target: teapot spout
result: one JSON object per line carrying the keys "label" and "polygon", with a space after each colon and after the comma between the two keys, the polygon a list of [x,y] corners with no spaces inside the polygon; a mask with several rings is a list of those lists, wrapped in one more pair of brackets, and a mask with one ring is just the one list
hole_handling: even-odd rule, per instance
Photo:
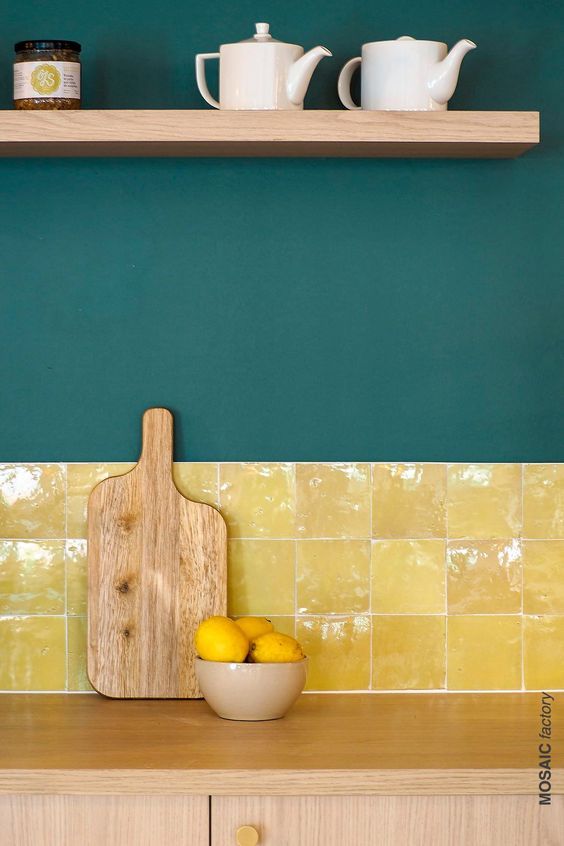
{"label": "teapot spout", "polygon": [[467,39],[463,39],[455,45],[444,59],[433,66],[427,84],[433,100],[442,105],[446,104],[454,93],[457,83],[461,64],[464,57],[469,51],[475,49],[477,45],[473,42]]}
{"label": "teapot spout", "polygon": [[298,107],[302,104],[313,73],[319,62],[324,56],[332,56],[332,53],[326,48],[322,46],[317,46],[306,53],[293,63],[289,71],[287,83],[287,92],[289,100]]}

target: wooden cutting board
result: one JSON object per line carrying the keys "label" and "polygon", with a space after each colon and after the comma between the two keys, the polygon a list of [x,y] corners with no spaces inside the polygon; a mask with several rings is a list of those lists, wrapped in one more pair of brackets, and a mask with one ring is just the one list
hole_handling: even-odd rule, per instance
{"label": "wooden cutting board", "polygon": [[88,506],[88,676],[94,688],[103,695],[119,698],[196,698],[201,696],[195,677],[193,634],[201,620],[212,614],[226,614],[226,525],[220,513],[209,505],[192,502],[179,493],[172,480],[173,416],[167,409],[153,408],[144,413],[142,454],[136,467],[126,475],[104,479],[91,493]]}

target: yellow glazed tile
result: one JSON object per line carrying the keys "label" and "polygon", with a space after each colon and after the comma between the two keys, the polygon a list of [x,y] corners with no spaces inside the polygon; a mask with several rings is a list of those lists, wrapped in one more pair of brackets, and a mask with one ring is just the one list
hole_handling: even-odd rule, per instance
{"label": "yellow glazed tile", "polygon": [[[286,634],[292,637],[295,637],[295,616],[278,616],[269,614],[267,615],[251,615],[254,616],[264,616],[272,622],[275,631]],[[236,615],[233,619],[237,619]],[[240,616],[246,616],[245,614]]]}
{"label": "yellow glazed tile", "polygon": [[87,665],[86,653],[87,651],[87,622],[85,617],[73,617],[68,619],[68,689],[72,691],[87,691],[93,689],[89,682],[86,669]]}
{"label": "yellow glazed tile", "polygon": [[65,600],[64,575],[65,569],[63,541],[0,541],[0,614],[63,614],[65,610]]}
{"label": "yellow glazed tile", "polygon": [[521,611],[522,559],[521,542],[517,540],[506,541],[450,541],[447,550],[447,563],[448,613],[483,613],[487,614],[516,613]]}
{"label": "yellow glazed tile", "polygon": [[372,535],[377,538],[443,538],[446,534],[446,464],[419,464],[415,463],[395,464],[374,464],[372,470]]}
{"label": "yellow glazed tile", "polygon": [[87,614],[87,545],[85,540],[77,539],[66,541],[66,567],[67,589],[67,614],[75,616],[82,616]]}
{"label": "yellow glazed tile", "polygon": [[370,678],[370,640],[371,628],[369,616],[342,617],[326,617],[298,618],[296,625],[296,636],[310,660],[309,665],[307,690],[368,690]]}
{"label": "yellow glazed tile", "polygon": [[530,541],[524,542],[523,610],[527,614],[564,614],[564,541],[550,540],[548,541]]}
{"label": "yellow glazed tile", "polygon": [[479,539],[512,538],[520,535],[521,527],[521,467],[517,464],[455,464],[448,467],[447,500],[448,534],[450,538],[466,538]]}
{"label": "yellow glazed tile", "polygon": [[90,463],[86,464],[67,464],[67,538],[87,538],[87,504],[90,493],[97,484],[108,477],[123,475],[134,467],[134,463]]}
{"label": "yellow glazed tile", "polygon": [[295,616],[275,616],[269,615],[268,620],[269,618],[274,626],[275,631],[286,634],[292,637],[295,637]]}
{"label": "yellow glazed tile", "polygon": [[285,615],[294,613],[295,575],[295,541],[257,540],[230,540],[228,546],[228,613],[234,615]]}
{"label": "yellow glazed tile", "polygon": [[524,649],[524,666],[525,688],[529,690],[559,690],[564,689],[564,616],[525,616],[524,621],[523,645]]}
{"label": "yellow glazed tile", "polygon": [[564,539],[564,464],[543,464],[541,465],[525,465],[523,481],[524,485],[523,493],[524,499],[524,536],[528,538],[559,539]]}
{"label": "yellow glazed tile", "polygon": [[445,604],[445,542],[441,540],[424,539],[413,541],[402,540],[376,541],[372,543],[372,613],[401,613],[424,614],[443,613]]}
{"label": "yellow glazed tile", "polygon": [[399,690],[442,689],[445,685],[446,657],[445,652],[445,616],[415,616],[403,615],[401,616],[373,616],[372,647],[373,665],[372,688],[382,690]]}
{"label": "yellow glazed tile", "polygon": [[0,468],[0,538],[64,538],[65,524],[65,473],[64,466],[59,464],[2,464]]}
{"label": "yellow glazed tile", "polygon": [[[87,534],[87,504],[90,493],[95,485],[108,477],[122,475],[130,471],[136,465],[133,463],[92,463],[88,464],[71,464],[67,465],[68,482],[67,505],[68,510],[67,521],[67,538],[85,538]],[[217,506],[218,498],[217,465],[210,463],[174,463],[173,468],[173,478],[181,493],[194,501],[204,502]]]}
{"label": "yellow glazed tile", "polygon": [[2,657],[0,661],[0,689],[16,691],[65,690],[65,617],[20,616],[0,618],[0,650]]}
{"label": "yellow glazed tile", "polygon": [[370,582],[370,540],[300,540],[297,544],[297,607],[298,613],[322,614],[333,613],[341,614],[367,612],[369,608]]}
{"label": "yellow glazed tile", "polygon": [[297,526],[298,536],[309,538],[369,538],[371,533],[370,520],[370,468],[368,464],[347,463],[349,464],[296,464],[297,518]]}
{"label": "yellow glazed tile", "polygon": [[243,464],[220,464],[220,509],[228,525],[230,538],[293,538],[295,533],[295,484],[294,465],[286,463],[274,464],[243,463]]}
{"label": "yellow glazed tile", "polygon": [[447,641],[447,687],[452,690],[490,690],[521,689],[521,618],[517,616],[449,616],[447,623],[448,632]]}
{"label": "yellow glazed tile", "polygon": [[193,501],[206,503],[213,506],[218,507],[218,465],[214,463],[188,463],[180,462],[173,465],[173,476],[176,486],[182,494]]}

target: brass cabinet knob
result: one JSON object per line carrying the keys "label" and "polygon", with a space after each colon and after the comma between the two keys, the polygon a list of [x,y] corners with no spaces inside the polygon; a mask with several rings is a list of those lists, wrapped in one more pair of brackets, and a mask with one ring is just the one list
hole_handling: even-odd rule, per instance
{"label": "brass cabinet knob", "polygon": [[259,832],[252,826],[245,825],[237,828],[236,838],[237,846],[256,846],[259,842]]}

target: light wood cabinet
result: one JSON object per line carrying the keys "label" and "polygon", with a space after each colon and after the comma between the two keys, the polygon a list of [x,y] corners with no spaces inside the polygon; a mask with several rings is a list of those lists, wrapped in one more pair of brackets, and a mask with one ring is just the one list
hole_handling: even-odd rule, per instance
{"label": "light wood cabinet", "polygon": [[0,695],[0,846],[447,846],[564,846],[564,734],[558,730],[552,739],[552,806],[538,806],[539,774],[538,764],[539,694],[474,694],[303,695],[283,721],[237,723],[218,719],[203,701],[163,700],[112,700],[92,695]]}
{"label": "light wood cabinet", "polygon": [[249,846],[326,846],[490,846],[562,846],[564,835],[564,796],[554,796],[552,806],[540,806],[534,796],[213,796],[175,796],[131,795],[103,796],[0,795],[0,846],[152,846]]}
{"label": "light wood cabinet", "polygon": [[209,846],[209,796],[133,796],[9,795],[1,795],[0,800],[0,846],[162,846]]}
{"label": "light wood cabinet", "polygon": [[236,834],[238,828],[244,825],[252,826],[259,834],[258,846],[381,846],[502,846],[561,846],[564,841],[564,796],[553,797],[552,806],[539,806],[537,797],[513,796],[334,796],[266,797],[212,797],[211,846],[238,846]]}

